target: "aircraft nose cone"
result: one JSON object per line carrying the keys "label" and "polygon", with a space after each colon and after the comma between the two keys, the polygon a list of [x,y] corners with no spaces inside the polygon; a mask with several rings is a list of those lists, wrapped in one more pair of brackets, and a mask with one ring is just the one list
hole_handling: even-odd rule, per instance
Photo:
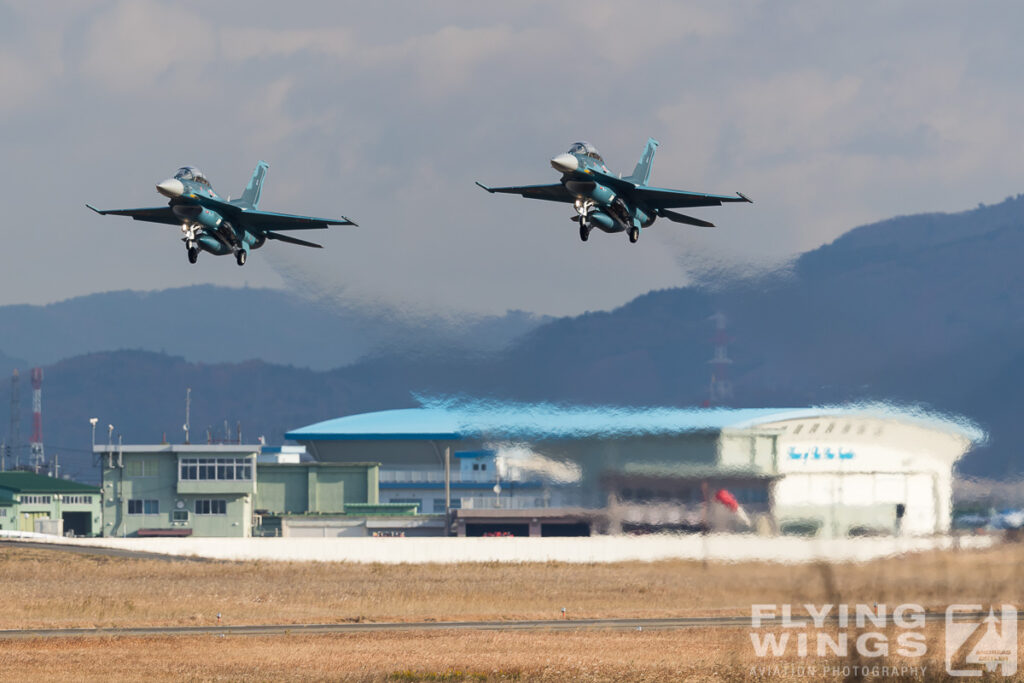
{"label": "aircraft nose cone", "polygon": [[564,173],[568,173],[577,170],[579,166],[578,160],[573,154],[563,153],[552,158],[550,162],[553,168]]}
{"label": "aircraft nose cone", "polygon": [[172,178],[162,181],[156,185],[156,189],[162,194],[168,197],[173,198],[180,197],[184,192],[184,187],[181,181]]}

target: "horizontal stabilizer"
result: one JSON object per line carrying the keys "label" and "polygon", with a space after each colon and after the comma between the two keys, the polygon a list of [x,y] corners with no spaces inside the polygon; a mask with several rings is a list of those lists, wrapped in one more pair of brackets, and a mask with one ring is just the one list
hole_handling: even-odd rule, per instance
{"label": "horizontal stabilizer", "polygon": [[265,232],[267,239],[276,240],[292,244],[315,248],[322,248],[322,245],[310,242],[286,235],[270,231]]}
{"label": "horizontal stabilizer", "polygon": [[661,209],[658,214],[674,222],[691,225],[699,227],[716,227],[713,223],[702,220],[666,209]]}

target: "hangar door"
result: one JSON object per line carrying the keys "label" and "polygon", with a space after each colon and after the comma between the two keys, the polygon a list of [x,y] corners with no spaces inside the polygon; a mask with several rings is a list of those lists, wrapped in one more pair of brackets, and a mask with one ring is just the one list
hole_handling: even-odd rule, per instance
{"label": "hangar door", "polygon": [[851,512],[858,508],[874,508],[880,516],[876,521],[885,528],[901,528],[903,534],[932,534],[939,528],[937,491],[935,475],[930,473],[850,473],[822,472],[788,475],[776,485],[775,496],[776,506],[788,508],[806,506],[832,509],[828,516],[833,519],[856,518],[858,515],[843,514],[844,509]]}

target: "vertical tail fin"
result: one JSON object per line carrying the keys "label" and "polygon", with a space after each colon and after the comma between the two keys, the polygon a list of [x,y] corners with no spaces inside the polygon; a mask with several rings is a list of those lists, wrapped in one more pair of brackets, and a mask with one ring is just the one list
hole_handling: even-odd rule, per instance
{"label": "vertical tail fin", "polygon": [[262,186],[269,164],[261,160],[257,165],[248,184],[239,199],[234,202],[232,202],[249,208],[257,208],[260,200]]}
{"label": "vertical tail fin", "polygon": [[649,138],[642,154],[632,174],[624,179],[639,185],[646,185],[650,176],[654,156],[659,143],[653,138]]}

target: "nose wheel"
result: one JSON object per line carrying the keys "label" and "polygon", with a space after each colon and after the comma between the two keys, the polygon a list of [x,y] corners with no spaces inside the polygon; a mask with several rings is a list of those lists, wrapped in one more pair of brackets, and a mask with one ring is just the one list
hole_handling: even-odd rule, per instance
{"label": "nose wheel", "polygon": [[628,236],[630,243],[635,243],[638,241],[640,234],[640,229],[634,226],[628,230]]}

